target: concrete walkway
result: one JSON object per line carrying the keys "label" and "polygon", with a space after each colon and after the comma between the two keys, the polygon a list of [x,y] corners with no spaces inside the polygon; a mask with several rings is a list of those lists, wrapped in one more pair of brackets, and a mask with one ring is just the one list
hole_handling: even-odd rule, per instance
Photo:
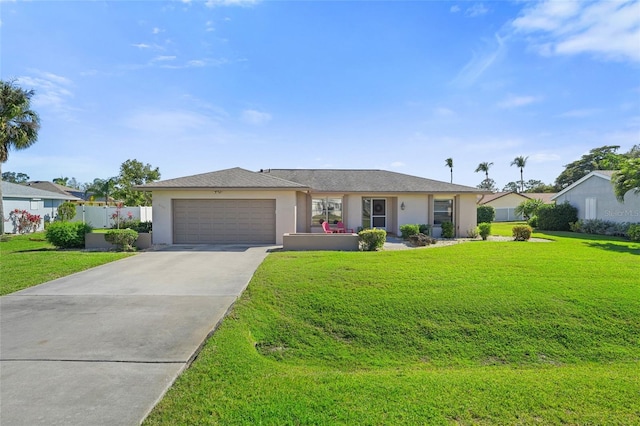
{"label": "concrete walkway", "polygon": [[141,422],[195,355],[209,334],[215,329],[230,307],[245,288],[257,268],[271,247],[219,246],[174,246],[161,250],[147,252],[5,296],[0,299],[0,422],[2,426],[23,425],[135,425]]}

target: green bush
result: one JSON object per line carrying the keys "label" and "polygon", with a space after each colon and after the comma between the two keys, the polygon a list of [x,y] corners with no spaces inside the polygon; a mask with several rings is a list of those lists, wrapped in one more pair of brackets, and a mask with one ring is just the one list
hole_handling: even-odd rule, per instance
{"label": "green bush", "polygon": [[105,237],[106,241],[117,246],[119,250],[126,251],[130,251],[134,250],[133,245],[138,237],[138,232],[131,229],[114,229],[106,232]]}
{"label": "green bush", "polygon": [[431,225],[427,224],[420,224],[419,227],[419,233],[431,236],[432,229]]}
{"label": "green bush", "polygon": [[512,234],[514,238],[515,241],[527,241],[531,238],[532,229],[530,226],[524,225],[520,225],[518,226],[514,226],[512,229]]}
{"label": "green bush", "polygon": [[442,238],[453,238],[454,236],[454,227],[452,222],[444,222],[441,224],[442,232]]}
{"label": "green bush", "polygon": [[574,232],[613,236],[627,236],[628,230],[632,224],[625,222],[616,222],[598,219],[590,219],[588,220],[579,220],[576,222],[570,224],[570,230]]}
{"label": "green bush", "polygon": [[375,251],[382,248],[386,240],[386,231],[384,230],[374,228],[372,229],[367,229],[363,230],[358,233],[359,239],[360,249],[363,251]]}
{"label": "green bush", "polygon": [[538,226],[538,216],[536,215],[532,215],[527,222],[529,226],[530,226],[533,228],[537,228]]}
{"label": "green bush", "polygon": [[570,231],[570,223],[578,221],[577,208],[574,207],[567,202],[561,204],[545,205],[540,206],[537,213],[538,219],[537,228],[541,230],[554,231]]}
{"label": "green bush", "polygon": [[66,222],[71,220],[75,217],[76,213],[76,204],[69,202],[64,202],[57,208],[57,212],[58,216],[61,221]]}
{"label": "green bush", "polygon": [[59,248],[84,248],[85,244],[85,234],[91,232],[92,228],[90,225],[79,222],[52,222],[47,227],[45,237],[50,243]]}
{"label": "green bush", "polygon": [[479,230],[479,229],[476,225],[476,227],[468,229],[467,232],[467,237],[470,238],[476,238],[480,235]]}
{"label": "green bush", "polygon": [[406,240],[407,239],[411,236],[420,233],[419,229],[419,225],[415,224],[406,224],[400,226],[401,237]]}
{"label": "green bush", "polygon": [[628,229],[627,232],[627,237],[632,241],[636,242],[640,242],[640,224],[631,224]]}
{"label": "green bush", "polygon": [[495,217],[495,208],[492,206],[485,205],[481,205],[477,207],[477,223],[481,223],[485,222],[489,223],[494,221]]}
{"label": "green bush", "polygon": [[487,240],[487,237],[490,235],[491,231],[491,223],[485,222],[478,224],[479,232],[480,237],[481,235],[482,240]]}
{"label": "green bush", "polygon": [[114,228],[117,229],[131,229],[139,233],[147,233],[151,232],[152,228],[152,222],[142,222],[137,219],[130,219],[132,220],[120,221],[120,228]]}

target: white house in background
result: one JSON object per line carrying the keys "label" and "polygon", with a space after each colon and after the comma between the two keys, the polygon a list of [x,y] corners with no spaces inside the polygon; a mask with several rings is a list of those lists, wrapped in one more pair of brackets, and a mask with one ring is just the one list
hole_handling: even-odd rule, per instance
{"label": "white house in background", "polygon": [[487,192],[475,188],[382,170],[346,170],[272,169],[255,172],[239,168],[233,168],[214,172],[155,182],[137,187],[137,189],[153,192],[153,244],[242,243],[282,244],[284,234],[323,232],[320,219],[333,223],[341,219],[347,228],[372,227],[384,229],[391,233],[399,234],[399,227],[404,224],[432,224],[434,236],[439,236],[441,222],[452,221],[457,236],[466,236],[468,230],[476,227],[476,197]]}
{"label": "white house in background", "polygon": [[82,201],[78,198],[67,194],[66,195],[56,192],[47,191],[23,185],[2,181],[2,199],[4,215],[4,229],[5,233],[16,233],[17,229],[9,219],[10,212],[16,209],[21,210],[25,210],[32,214],[41,216],[42,220],[39,230],[44,229],[44,223],[48,220],[52,220],[57,216],[57,207],[66,201]]}
{"label": "white house in background", "polygon": [[625,222],[640,223],[640,194],[635,194],[631,191],[626,192],[623,204],[616,199],[611,179],[614,171],[606,171],[598,170],[590,173],[558,193],[552,198],[558,203],[567,202],[578,209],[578,218],[583,220],[598,219],[616,222]]}
{"label": "white house in background", "polygon": [[494,220],[497,222],[503,222],[508,221],[523,220],[522,215],[517,215],[515,212],[516,207],[523,202],[532,199],[540,199],[546,204],[553,204],[552,198],[556,193],[528,193],[506,192],[499,192],[480,196],[478,200],[478,205],[486,205],[494,207],[496,215]]}

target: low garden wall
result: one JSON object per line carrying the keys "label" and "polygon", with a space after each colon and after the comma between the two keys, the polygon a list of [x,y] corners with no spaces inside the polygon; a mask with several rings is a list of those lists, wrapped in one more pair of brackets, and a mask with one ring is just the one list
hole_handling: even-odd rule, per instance
{"label": "low garden wall", "polygon": [[337,251],[359,251],[359,238],[357,234],[344,233],[344,234],[297,233],[295,234],[284,234],[283,239],[283,249],[294,251],[318,250]]}
{"label": "low garden wall", "polygon": [[[110,243],[105,240],[105,233],[90,233],[85,235],[85,249],[96,250],[113,250],[117,249],[117,246]],[[139,249],[146,249],[152,247],[151,233],[139,233],[138,237],[134,245]]]}

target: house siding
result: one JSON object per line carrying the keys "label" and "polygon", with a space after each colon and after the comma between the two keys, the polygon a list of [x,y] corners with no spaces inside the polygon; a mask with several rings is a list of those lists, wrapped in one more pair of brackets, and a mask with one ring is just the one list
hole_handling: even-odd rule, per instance
{"label": "house siding", "polygon": [[[37,230],[40,231],[44,230],[44,224],[45,222],[54,220],[57,214],[57,207],[65,201],[63,200],[39,199],[31,199],[12,197],[3,197],[3,206],[5,217],[8,219],[11,212],[16,209],[21,210],[19,211],[25,210],[32,214],[40,215],[42,221]],[[4,231],[7,233],[18,233],[18,230],[10,220],[6,220],[4,223]]]}

